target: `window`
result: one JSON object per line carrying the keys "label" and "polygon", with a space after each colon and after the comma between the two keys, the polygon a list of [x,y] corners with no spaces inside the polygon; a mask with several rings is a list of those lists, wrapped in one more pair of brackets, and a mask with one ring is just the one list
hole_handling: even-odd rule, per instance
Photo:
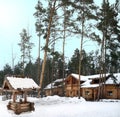
{"label": "window", "polygon": [[91,93],[89,91],[85,91],[85,95],[89,95]]}
{"label": "window", "polygon": [[108,96],[112,96],[113,94],[113,92],[112,91],[108,91],[107,94]]}

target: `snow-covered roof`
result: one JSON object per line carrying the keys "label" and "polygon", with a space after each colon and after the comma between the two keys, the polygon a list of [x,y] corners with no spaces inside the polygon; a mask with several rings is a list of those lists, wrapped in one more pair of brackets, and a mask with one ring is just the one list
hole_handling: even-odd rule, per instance
{"label": "snow-covered roof", "polygon": [[53,82],[62,82],[63,80],[63,78],[59,79],[57,79]]}
{"label": "snow-covered roof", "polygon": [[[90,75],[86,76],[86,78],[91,79],[99,79],[101,77],[100,74],[96,74],[94,75]],[[103,74],[103,77],[106,76],[110,75],[108,74]]]}
{"label": "snow-covered roof", "polygon": [[100,85],[98,84],[91,84],[92,80],[87,80],[87,81],[81,84],[82,89],[83,88],[87,88],[98,87]]}
{"label": "snow-covered roof", "polygon": [[[92,80],[95,79],[99,79],[100,78],[100,74],[98,74],[94,75],[82,76],[80,77],[81,79],[81,81],[85,81],[85,82],[81,84],[82,89],[83,88],[88,88],[97,87],[100,85],[98,84],[91,84]],[[115,73],[113,74],[116,79],[116,83],[119,84],[120,82],[120,73]],[[105,84],[115,84],[114,80],[110,77],[106,80]],[[77,74],[72,74],[70,75],[77,79],[79,79],[79,75]],[[103,74],[103,77],[105,75],[106,77],[110,75],[110,73],[107,73],[107,74]]]}
{"label": "snow-covered roof", "polygon": [[120,83],[120,73],[115,73],[113,74],[119,83]]}
{"label": "snow-covered roof", "polygon": [[80,87],[82,88],[92,88],[99,87],[99,84],[90,84],[86,85]]}
{"label": "snow-covered roof", "polygon": [[[100,85],[98,84],[91,84],[92,80],[95,79],[99,79],[100,78],[100,74],[95,74],[97,75],[91,75],[85,76],[81,75],[80,78],[81,81],[85,81],[85,82],[81,84],[82,89],[83,88],[88,88],[97,87]],[[61,78],[62,79],[58,79],[51,83],[46,86],[45,89],[50,89],[52,86],[52,88],[56,88],[59,86],[55,86],[55,83],[58,82],[62,82],[63,79]],[[115,82],[120,83],[120,73],[114,73],[113,75],[116,77],[117,81]],[[112,79],[109,77],[106,81],[105,85],[106,84],[115,84],[113,79]],[[73,73],[69,75],[71,75],[71,76],[78,80],[79,78],[79,74],[75,74]],[[111,74],[108,73],[106,75],[105,73],[106,77]],[[104,74],[102,75],[104,76]]]}
{"label": "snow-covered roof", "polygon": [[[87,81],[89,79],[99,79],[100,78],[100,74],[96,74],[94,75],[89,75],[85,76],[81,75],[80,77],[82,81]],[[113,73],[113,74],[116,78],[118,81],[119,83],[120,81],[120,73]],[[79,79],[79,74],[75,74],[73,73],[70,75],[77,79]],[[103,74],[103,76],[107,76],[106,77],[110,75],[110,73],[106,73],[108,74]]]}
{"label": "snow-covered roof", "polygon": [[[80,74],[80,79],[81,81],[85,81],[89,79],[85,76],[81,75]],[[76,74],[72,73],[71,76],[72,76],[78,80],[79,78],[79,74]]]}
{"label": "snow-covered roof", "polygon": [[106,80],[105,84],[114,84],[114,80],[111,78],[110,78]]}
{"label": "snow-covered roof", "polygon": [[[80,75],[80,79],[83,81],[87,81],[89,79],[96,79],[100,78],[100,74],[96,74],[94,75],[88,75],[86,76]],[[75,74],[73,73],[70,75],[77,79],[79,79],[79,74]],[[109,74],[106,74],[107,77]],[[104,76],[104,75],[103,74],[103,76]]]}
{"label": "snow-covered roof", "polygon": [[33,89],[40,88],[34,81],[32,78],[24,78],[10,77],[6,77],[6,81],[7,79],[8,81],[14,90],[15,89],[23,89],[32,88]]}
{"label": "snow-covered roof", "polygon": [[[59,83],[63,81],[63,78],[59,78],[61,79],[57,79],[51,83],[47,85],[44,89],[50,89],[52,87],[53,88],[57,88],[59,86],[55,86],[55,83],[59,82],[57,83]],[[58,85],[61,86],[61,85],[62,84]],[[65,81],[65,78],[64,79]]]}
{"label": "snow-covered roof", "polygon": [[[95,79],[100,78],[100,74],[94,74],[96,75],[91,75],[85,76],[86,78],[91,79]],[[113,73],[113,76],[115,76],[119,83],[120,81],[120,73]],[[103,74],[103,78],[105,75],[107,77],[111,74],[109,73],[105,74]]]}
{"label": "snow-covered roof", "polygon": [[91,75],[85,76],[89,79],[95,79],[100,78],[100,74],[96,74],[95,75]]}
{"label": "snow-covered roof", "polygon": [[115,73],[112,75],[116,78],[114,80],[111,76],[106,80],[105,84],[113,84],[117,83],[118,85],[120,82],[120,73]]}

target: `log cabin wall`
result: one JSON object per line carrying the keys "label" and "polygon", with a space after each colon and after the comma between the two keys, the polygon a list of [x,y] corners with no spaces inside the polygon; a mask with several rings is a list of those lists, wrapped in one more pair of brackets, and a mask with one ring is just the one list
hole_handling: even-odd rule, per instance
{"label": "log cabin wall", "polygon": [[117,91],[118,99],[120,99],[120,84],[117,88]]}
{"label": "log cabin wall", "polygon": [[86,99],[87,100],[96,100],[97,98],[98,92],[98,88],[96,87],[92,88],[82,88],[82,97]]}
{"label": "log cabin wall", "polygon": [[51,94],[51,89],[45,89],[45,94],[46,96],[50,96]]}
{"label": "log cabin wall", "polygon": [[115,85],[109,84],[111,85],[106,85],[105,88],[105,97],[103,98],[110,99],[120,99],[120,88],[116,85]]}
{"label": "log cabin wall", "polygon": [[82,96],[87,100],[91,100],[92,98],[92,92],[93,94],[92,89],[88,88],[83,88],[82,92]]}
{"label": "log cabin wall", "polygon": [[52,95],[57,95],[62,96],[62,87],[57,87],[58,88],[54,88],[52,91]]}
{"label": "log cabin wall", "polygon": [[67,93],[65,93],[67,97],[71,97],[78,96],[78,80],[74,78],[71,76],[67,78],[65,82],[65,92]]}
{"label": "log cabin wall", "polygon": [[52,88],[52,91],[50,87],[50,89],[45,89],[45,94],[46,96],[57,95],[61,96],[62,94],[62,87],[58,87],[56,88]]}

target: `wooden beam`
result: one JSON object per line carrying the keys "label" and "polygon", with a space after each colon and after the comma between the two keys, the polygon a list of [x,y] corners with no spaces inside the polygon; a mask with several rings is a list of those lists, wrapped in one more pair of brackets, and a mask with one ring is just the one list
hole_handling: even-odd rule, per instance
{"label": "wooden beam", "polygon": [[16,92],[13,92],[12,96],[13,94],[13,102],[16,102]]}
{"label": "wooden beam", "polygon": [[25,90],[24,95],[24,102],[27,102],[27,92]]}

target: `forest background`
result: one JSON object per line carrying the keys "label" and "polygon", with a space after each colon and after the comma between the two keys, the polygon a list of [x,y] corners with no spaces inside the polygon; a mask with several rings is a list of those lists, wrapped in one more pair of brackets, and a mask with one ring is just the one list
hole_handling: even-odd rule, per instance
{"label": "forest background", "polygon": [[[105,67],[106,72],[120,72],[120,36],[119,9],[119,0],[117,0],[112,4],[109,3],[109,0],[104,0],[100,7],[88,0],[83,4],[82,0],[79,2],[78,0],[74,0],[74,2],[69,2],[69,0],[63,1],[56,0],[56,9],[52,18],[53,18],[51,25],[51,31],[49,39],[49,43],[46,48],[46,38],[48,35],[48,29],[50,18],[49,13],[50,15],[51,8],[54,8],[54,2],[46,1],[48,4],[45,5],[39,1],[35,5],[33,16],[35,19],[34,25],[35,23],[36,34],[39,41],[35,45],[32,40],[33,36],[30,34],[29,27],[23,28],[19,34],[18,44],[17,45],[20,50],[20,55],[19,60],[15,63],[16,58],[14,54],[14,48],[12,48],[11,57],[12,65],[6,63],[2,70],[0,72],[0,85],[2,85],[5,75],[22,75],[26,76],[31,77],[39,84],[40,77],[43,61],[42,53],[47,50],[47,56],[45,70],[43,83],[43,87],[44,87],[53,80],[65,77],[71,73],[79,73],[79,66],[80,52],[82,52],[81,59],[81,74],[84,75],[98,74],[100,70],[100,65],[102,56],[101,51],[102,45],[105,51],[104,61]],[[38,46],[37,51],[33,51],[39,55],[33,60],[32,50],[34,46]],[[72,54],[71,49],[74,45],[69,45],[69,41],[73,40],[79,45],[77,48],[76,43],[73,43],[76,48]],[[69,50],[69,55],[71,56],[66,56],[66,44],[68,45],[67,50]],[[81,41],[83,35],[83,46],[82,50],[80,49]],[[106,40],[104,46],[102,43],[104,38]],[[82,32],[82,28],[85,30]]]}

